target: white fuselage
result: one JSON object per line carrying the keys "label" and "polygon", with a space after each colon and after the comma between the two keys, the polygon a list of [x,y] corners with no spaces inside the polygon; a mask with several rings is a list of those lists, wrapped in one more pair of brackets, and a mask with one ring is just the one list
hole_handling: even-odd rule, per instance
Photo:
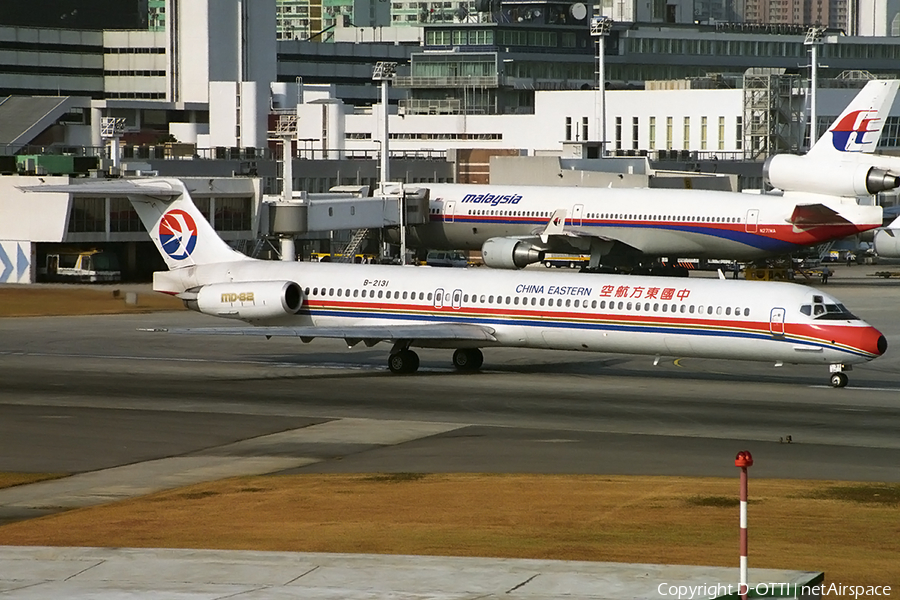
{"label": "white fuselage", "polygon": [[[439,347],[481,347],[493,345],[653,355],[686,356],[820,364],[864,362],[878,356],[877,343],[880,333],[848,313],[841,319],[824,321],[802,312],[804,305],[839,306],[839,302],[815,289],[793,284],[719,280],[547,272],[543,270],[503,271],[480,268],[462,269],[257,261],[253,260],[182,268],[155,274],[154,289],[174,294],[212,284],[228,284],[229,294],[221,294],[221,306],[213,306],[203,312],[246,320],[256,325],[301,326],[333,326],[462,323],[479,325],[492,329],[496,342],[413,342],[413,345]],[[255,286],[275,281],[295,282],[303,291],[302,308],[296,313],[260,320],[240,316],[262,297],[252,293]]]}
{"label": "white fuselage", "polygon": [[[791,252],[799,248],[849,236],[881,226],[881,207],[858,205],[855,199],[797,193],[786,196],[702,190],[430,184],[430,223],[410,228],[408,243],[415,247],[438,249],[479,249],[489,238],[529,236],[543,230],[555,210],[566,209],[566,231],[575,235],[551,237],[549,252],[587,252],[591,250],[590,238],[620,242],[647,256],[749,260]],[[844,221],[797,228],[790,220],[797,204],[824,204],[842,216]]]}

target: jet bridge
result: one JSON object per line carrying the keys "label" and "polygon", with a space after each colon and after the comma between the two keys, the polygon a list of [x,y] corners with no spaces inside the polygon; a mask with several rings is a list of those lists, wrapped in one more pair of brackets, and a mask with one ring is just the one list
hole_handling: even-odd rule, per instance
{"label": "jet bridge", "polygon": [[[427,222],[429,213],[429,189],[397,186],[387,189],[386,193],[367,196],[351,192],[332,192],[321,194],[308,194],[303,192],[294,195],[293,201],[264,201],[268,217],[269,233],[279,235],[338,230],[353,230],[369,228],[395,227],[405,223],[409,227]],[[405,204],[405,215],[401,220],[401,204]]]}

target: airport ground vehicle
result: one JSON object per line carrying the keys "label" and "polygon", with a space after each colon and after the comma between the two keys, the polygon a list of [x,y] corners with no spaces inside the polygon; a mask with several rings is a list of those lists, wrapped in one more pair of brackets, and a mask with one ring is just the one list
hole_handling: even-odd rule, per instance
{"label": "airport ground vehicle", "polygon": [[425,264],[429,266],[438,267],[466,267],[468,264],[468,259],[465,253],[458,251],[431,251],[427,253]]}
{"label": "airport ground vehicle", "polygon": [[121,280],[121,273],[117,256],[112,252],[96,249],[65,249],[51,252],[46,255],[44,265],[39,270],[39,274],[45,281],[76,282],[85,283],[116,282]]}

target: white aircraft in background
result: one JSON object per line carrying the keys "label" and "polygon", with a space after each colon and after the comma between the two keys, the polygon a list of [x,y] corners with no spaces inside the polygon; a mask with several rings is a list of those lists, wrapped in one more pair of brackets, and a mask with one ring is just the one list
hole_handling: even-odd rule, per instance
{"label": "white aircraft in background", "polygon": [[779,154],[768,158],[763,169],[764,177],[771,186],[786,192],[797,191],[845,196],[865,196],[892,189],[899,186],[887,184],[900,175],[900,158],[874,154],[900,84],[900,80],[870,80],[806,155]]}
{"label": "white aircraft in background", "polygon": [[887,342],[881,333],[849,312],[838,300],[818,290],[794,284],[704,279],[680,280],[657,277],[564,274],[541,271],[512,271],[265,261],[252,259],[228,247],[200,213],[182,182],[173,178],[34,187],[29,190],[128,196],[170,270],[154,273],[153,290],[181,297],[187,306],[201,313],[245,322],[254,326],[175,330],[171,332],[231,335],[290,336],[306,342],[318,337],[344,339],[351,348],[361,342],[370,347],[383,340],[392,344],[387,366],[395,373],[416,372],[420,360],[410,347],[453,348],[453,366],[462,371],[478,370],[484,360],[480,348],[507,346],[685,357],[698,357],[830,365],[832,386],[845,387],[851,365],[871,360],[885,353]]}
{"label": "white aircraft in background", "polygon": [[660,257],[714,258],[747,261],[794,252],[802,248],[872,230],[883,225],[881,207],[858,204],[858,198],[900,187],[900,170],[887,166],[889,158],[860,153],[874,149],[899,85],[897,81],[870,81],[806,156],[780,155],[770,158],[764,169],[770,183],[781,191],[763,194],[737,194],[732,192],[693,190],[429,184],[431,199],[431,223],[410,228],[406,241],[416,248],[481,250],[486,264],[498,268],[520,268],[541,260],[545,253],[591,254],[591,264],[632,264]]}

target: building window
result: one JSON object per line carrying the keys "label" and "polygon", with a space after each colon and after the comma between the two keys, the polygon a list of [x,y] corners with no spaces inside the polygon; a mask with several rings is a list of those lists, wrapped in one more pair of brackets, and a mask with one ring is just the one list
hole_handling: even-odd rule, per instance
{"label": "building window", "polygon": [[736,145],[736,150],[743,150],[743,142],[742,135],[743,137],[742,124],[742,117],[737,115],[736,120],[736,139],[735,137]]}
{"label": "building window", "polygon": [[706,116],[701,116],[701,131],[700,150],[707,150],[707,138],[708,120]]}
{"label": "building window", "polygon": [[691,135],[690,128],[690,117],[686,116],[684,119],[683,144],[683,150],[690,150],[690,139]]}
{"label": "building window", "polygon": [[615,150],[622,150],[622,117],[615,117]]}
{"label": "building window", "polygon": [[105,198],[85,197],[74,197],[72,203],[72,208],[69,220],[68,228],[68,232],[105,232],[106,215]]}
{"label": "building window", "polygon": [[588,124],[589,122],[587,117],[582,117],[582,140],[585,141],[589,139],[589,133]]}
{"label": "building window", "polygon": [[215,204],[215,221],[214,226],[217,231],[247,231],[251,229],[251,214],[252,198],[217,198]]}
{"label": "building window", "polygon": [[632,117],[632,149],[637,150],[639,147],[639,121],[638,117]]}
{"label": "building window", "polygon": [[572,117],[565,117],[565,141],[572,141]]}
{"label": "building window", "polygon": [[656,120],[655,116],[649,116],[649,135],[648,146],[650,150],[656,150]]}
{"label": "building window", "polygon": [[666,117],[666,149],[671,151],[673,144],[673,117],[669,116],[670,117]]}
{"label": "building window", "polygon": [[723,151],[725,148],[725,116],[718,116],[718,150]]}
{"label": "building window", "polygon": [[144,229],[139,218],[130,201],[126,198],[117,198],[115,197],[110,199],[110,232],[143,232]]}

